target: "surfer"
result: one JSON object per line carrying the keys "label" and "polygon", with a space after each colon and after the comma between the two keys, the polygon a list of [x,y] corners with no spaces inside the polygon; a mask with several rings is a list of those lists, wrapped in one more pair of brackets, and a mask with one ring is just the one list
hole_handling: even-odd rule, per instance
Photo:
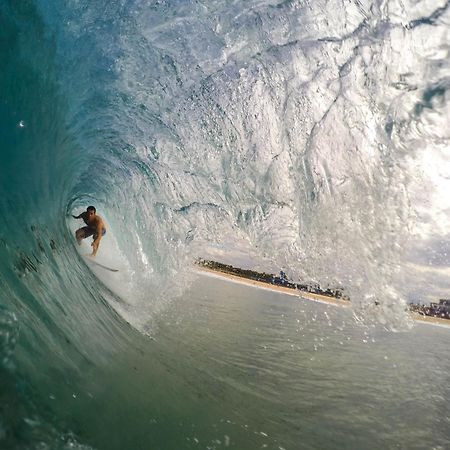
{"label": "surfer", "polygon": [[77,216],[72,215],[73,219],[78,219],[82,218],[87,226],[82,227],[75,232],[75,236],[77,240],[78,245],[81,245],[81,241],[88,237],[93,236],[93,241],[91,245],[93,249],[91,256],[95,256],[97,252],[101,238],[105,235],[106,229],[103,221],[101,217],[96,214],[96,208],[93,206],[88,206],[86,211]]}

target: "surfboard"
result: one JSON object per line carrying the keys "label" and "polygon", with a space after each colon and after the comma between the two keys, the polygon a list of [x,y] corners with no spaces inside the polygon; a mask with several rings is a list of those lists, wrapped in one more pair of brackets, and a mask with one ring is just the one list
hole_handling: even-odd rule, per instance
{"label": "surfboard", "polygon": [[91,264],[102,268],[109,271],[114,272],[118,272],[119,270],[120,269],[111,268],[98,262],[94,260],[88,255],[84,255],[85,259],[87,259]]}

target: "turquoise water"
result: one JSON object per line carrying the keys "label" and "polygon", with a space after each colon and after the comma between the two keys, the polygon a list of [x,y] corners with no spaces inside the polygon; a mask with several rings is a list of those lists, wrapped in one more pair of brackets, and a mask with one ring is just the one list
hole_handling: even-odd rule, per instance
{"label": "turquoise water", "polygon": [[[446,355],[448,329],[411,325],[403,310],[414,293],[442,289],[436,267],[419,265],[445,236],[445,152],[448,147],[448,7],[367,2],[345,4],[296,2],[161,1],[5,0],[0,3],[0,365],[0,447],[10,449],[265,448],[448,448],[449,423]],[[293,278],[345,289],[354,302],[351,310],[337,310],[192,275],[192,263],[198,256],[224,258],[264,270],[284,270]],[[94,203],[108,227],[97,261],[120,269],[117,275],[91,267],[85,258],[89,242],[78,248],[72,234],[79,224],[70,217]],[[435,182],[426,184],[427,169]],[[431,168],[440,166],[440,178]]]}
{"label": "turquoise water", "polygon": [[[93,362],[79,357],[76,367],[66,368],[64,376],[56,381],[51,377],[51,363],[47,362],[46,373],[35,373],[31,378],[39,390],[26,398],[38,403],[40,409],[38,418],[26,411],[28,421],[35,420],[33,424],[22,424],[19,436],[22,440],[33,430],[34,446],[43,441],[52,448],[65,448],[76,439],[75,448],[121,449],[126,448],[292,448],[296,449],[343,448],[447,448],[449,441],[450,411],[447,400],[450,393],[446,379],[450,366],[445,356],[450,340],[449,329],[419,324],[408,332],[396,333],[354,322],[352,311],[201,276],[177,304],[168,309],[158,322],[158,332],[153,339],[141,337],[119,321],[108,323],[116,334],[122,328],[123,336],[105,336],[105,329],[96,336],[103,344]],[[60,428],[50,444],[42,429],[49,419]],[[66,343],[66,359],[73,345]]]}

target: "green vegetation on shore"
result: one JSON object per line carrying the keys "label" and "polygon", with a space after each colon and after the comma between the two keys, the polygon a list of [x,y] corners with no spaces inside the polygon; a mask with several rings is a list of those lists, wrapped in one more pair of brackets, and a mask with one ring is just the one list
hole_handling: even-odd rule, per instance
{"label": "green vegetation on shore", "polygon": [[348,296],[344,295],[343,291],[339,289],[323,289],[318,285],[296,283],[289,281],[283,272],[280,272],[280,275],[268,274],[264,272],[260,273],[252,270],[233,267],[233,266],[210,260],[200,259],[195,262],[201,266],[208,268],[215,271],[233,275],[252,280],[302,291],[349,301]]}

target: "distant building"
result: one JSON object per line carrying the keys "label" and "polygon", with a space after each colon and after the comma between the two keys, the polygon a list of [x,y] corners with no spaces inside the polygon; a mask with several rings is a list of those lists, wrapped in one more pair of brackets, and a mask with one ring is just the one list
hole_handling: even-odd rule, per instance
{"label": "distant building", "polygon": [[450,300],[446,299],[441,299],[440,298],[439,303],[431,303],[429,307],[429,313],[428,315],[450,319]]}
{"label": "distant building", "polygon": [[271,283],[277,285],[287,285],[289,284],[287,276],[284,271],[280,270],[279,275],[278,277],[273,275],[271,279]]}

